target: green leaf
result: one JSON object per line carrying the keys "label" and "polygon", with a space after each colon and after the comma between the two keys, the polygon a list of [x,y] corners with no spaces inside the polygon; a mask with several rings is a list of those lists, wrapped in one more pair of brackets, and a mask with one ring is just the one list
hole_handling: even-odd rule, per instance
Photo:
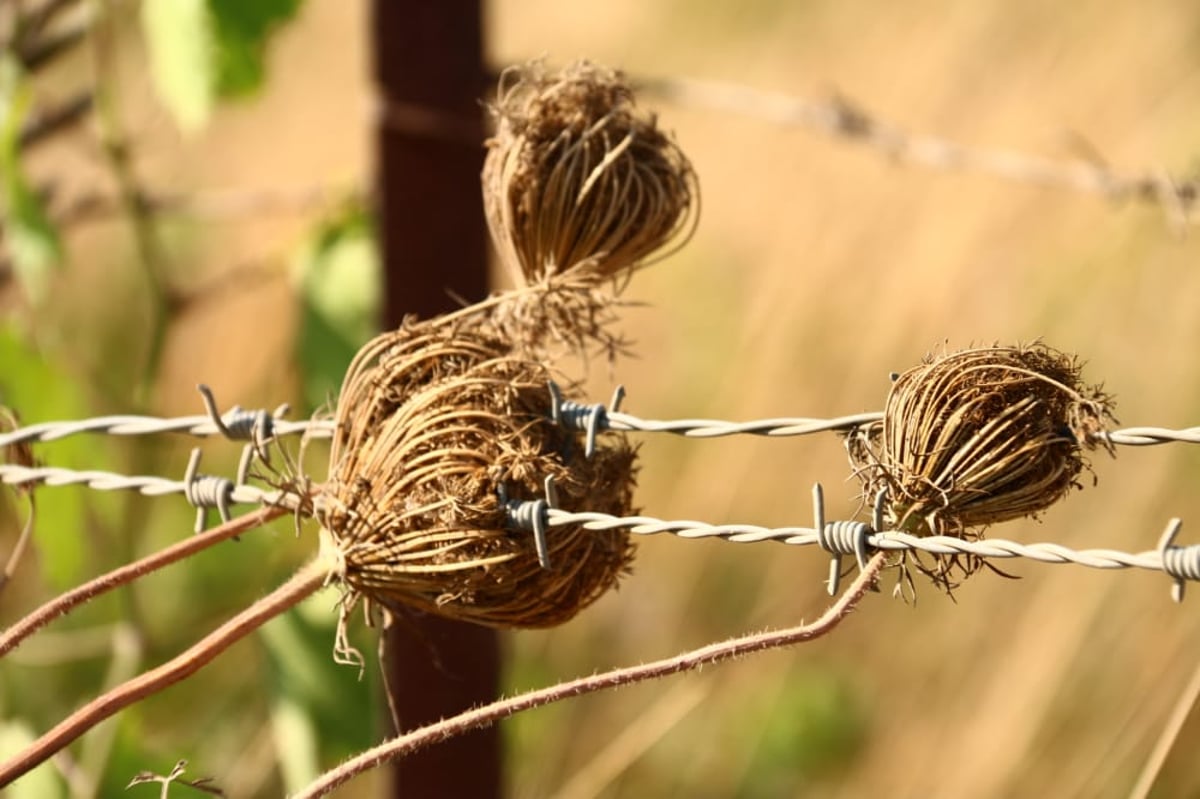
{"label": "green leaf", "polygon": [[0,57],[0,212],[3,216],[4,237],[8,251],[12,256],[14,270],[31,303],[38,306],[46,299],[53,270],[62,262],[62,247],[57,231],[50,221],[40,200],[25,179],[20,162],[20,130],[31,100],[31,94],[20,67],[11,57]]}
{"label": "green leaf", "polygon": [[[0,402],[20,414],[22,424],[61,419],[79,419],[89,415],[81,398],[82,388],[67,375],[57,370],[12,327],[0,322]],[[84,489],[76,487],[42,487],[37,489],[37,514],[33,537],[34,547],[38,550],[44,577],[52,587],[61,590],[76,583],[83,572],[87,554],[84,531],[85,515]],[[57,442],[36,445],[35,456],[49,463],[66,468],[104,468],[97,460],[102,451],[84,437],[76,436]]]}
{"label": "green leaf", "polygon": [[[13,783],[4,795],[9,799],[53,799],[66,796],[66,785],[53,763],[47,761],[34,769]],[[33,742],[36,738],[29,726],[20,721],[0,722],[0,761],[6,761]]]}
{"label": "green leaf", "polygon": [[149,51],[152,78],[157,91],[179,126],[186,131],[196,131],[209,120],[217,85],[216,49],[213,18],[206,0],[145,0],[141,5],[141,23]]}
{"label": "green leaf", "polygon": [[336,395],[346,369],[357,350],[377,331],[381,305],[381,266],[372,223],[361,207],[353,206],[321,225],[302,249],[294,264],[293,275],[302,303],[301,327],[297,341],[299,366],[303,377],[304,399],[309,412]]}
{"label": "green leaf", "polygon": [[262,84],[265,73],[264,61],[267,43],[271,35],[281,26],[295,17],[303,0],[208,0],[209,9],[215,21],[216,39],[216,87],[220,96],[243,96],[257,90]]}

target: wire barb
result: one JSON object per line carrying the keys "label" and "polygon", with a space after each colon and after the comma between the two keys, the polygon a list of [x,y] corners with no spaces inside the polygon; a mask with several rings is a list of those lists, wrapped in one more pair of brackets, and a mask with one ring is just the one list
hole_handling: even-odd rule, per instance
{"label": "wire barb", "polygon": [[244,481],[249,459],[245,454],[251,451],[248,446],[243,455],[239,469],[237,483],[225,477],[210,475],[202,475],[198,473],[202,453],[199,448],[194,448],[191,453],[183,481],[185,497],[197,510],[194,532],[198,535],[206,529],[208,521],[208,511],[215,506],[223,522],[229,522],[231,518],[230,508],[236,486],[241,485]]}
{"label": "wire barb", "polygon": [[[590,458],[594,454],[598,432],[610,429],[608,418],[608,408],[602,404],[586,404],[564,399],[560,388],[554,380],[547,383],[551,399],[551,415],[554,422],[565,429],[586,432],[585,447],[585,456]],[[615,389],[611,405],[614,409],[619,406],[625,394],[623,386],[619,386]]]}
{"label": "wire barb", "polygon": [[255,453],[265,464],[269,465],[269,453],[267,445],[275,436],[275,422],[289,411],[289,404],[281,404],[272,415],[264,409],[252,410],[244,410],[238,405],[233,406],[223,417],[220,413],[213,392],[206,384],[198,384],[197,388],[201,395],[207,415],[219,433],[232,441],[250,441]]}
{"label": "wire barb", "polygon": [[832,555],[827,586],[829,595],[836,595],[840,584],[842,557],[846,555],[854,555],[860,571],[865,568],[871,549],[868,538],[883,526],[882,516],[886,495],[886,491],[880,491],[876,498],[872,524],[860,521],[825,521],[823,489],[820,483],[815,483],[813,489],[814,523],[818,545]]}
{"label": "wire barb", "polygon": [[1159,541],[1158,548],[1161,558],[1163,571],[1174,580],[1171,595],[1176,604],[1182,602],[1184,595],[1186,580],[1200,580],[1200,545],[1177,546],[1173,543],[1182,527],[1182,520],[1178,518],[1171,518]]}
{"label": "wire barb", "polygon": [[557,509],[558,497],[555,482],[553,476],[547,476],[544,483],[545,491],[545,498],[534,500],[509,500],[504,486],[500,487],[500,501],[506,513],[508,526],[512,529],[533,533],[540,568],[548,570],[552,568],[547,537],[547,531],[549,527],[549,514],[551,509]]}

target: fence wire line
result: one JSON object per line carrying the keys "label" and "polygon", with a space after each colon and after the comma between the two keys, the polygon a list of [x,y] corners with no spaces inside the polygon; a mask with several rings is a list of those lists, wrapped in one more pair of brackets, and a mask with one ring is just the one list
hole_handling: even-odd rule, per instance
{"label": "fence wire line", "polygon": [[[746,524],[713,524],[691,520],[664,520],[647,516],[617,516],[591,511],[573,512],[552,507],[544,500],[508,503],[510,526],[535,533],[541,553],[547,528],[577,525],[593,530],[624,529],[635,535],[669,534],[686,539],[716,538],[734,543],[776,542],[796,546],[818,545],[834,555],[836,569],[842,555],[857,555],[860,561],[868,549],[896,551],[914,550],[935,554],[964,554],[987,558],[1025,558],[1049,564],[1069,563],[1099,569],[1137,568],[1165,572],[1176,580],[1175,593],[1181,598],[1183,580],[1200,580],[1200,545],[1176,546],[1172,543],[1182,524],[1173,518],[1156,549],[1133,554],[1111,549],[1076,550],[1054,543],[1024,543],[1001,539],[969,541],[945,536],[920,537],[898,531],[878,530],[878,511],[875,527],[862,522],[838,521],[824,523],[823,503],[817,487],[813,527],[768,527]],[[225,478],[197,474],[198,457],[195,453],[183,481],[151,476],[127,476],[100,470],[78,471],[60,468],[0,464],[0,483],[17,486],[83,486],[96,490],[133,490],[147,496],[182,494],[198,508],[197,532],[203,529],[204,509],[223,506],[221,515],[227,516],[227,504],[269,504],[297,507],[301,498],[284,491],[263,489]],[[211,481],[207,492],[196,489],[199,481]],[[319,507],[319,496],[312,503]]]}
{"label": "fence wire line", "polygon": [[[255,439],[255,424],[265,438],[300,435],[316,438],[330,438],[335,428],[333,420],[286,420],[264,410],[243,410],[236,407],[222,416],[197,415],[169,418],[139,415],[114,415],[67,421],[51,421],[24,426],[0,435],[0,448],[16,445],[49,442],[79,434],[98,434],[128,436],[179,433],[199,437],[220,435],[237,440]],[[684,419],[664,420],[646,419],[615,409],[619,402],[611,405],[577,403],[555,394],[553,409],[556,419],[566,425],[588,433],[591,438],[602,432],[615,431],[674,434],[690,438],[713,438],[743,435],[766,437],[792,437],[831,431],[845,431],[883,419],[883,412],[867,412],[830,418],[781,417],[744,421],[731,421],[712,419]],[[1140,426],[1096,434],[1096,439],[1115,445],[1144,446],[1172,443],[1200,444],[1200,426],[1176,429],[1152,426]]]}
{"label": "fence wire line", "polygon": [[[897,531],[866,532],[865,544],[872,549],[893,550],[918,550],[934,554],[966,554],[989,558],[1025,558],[1053,564],[1071,563],[1099,569],[1137,568],[1163,571],[1161,552],[1155,549],[1133,554],[1111,549],[1074,550],[1054,543],[1023,543],[1001,539],[971,541],[945,536],[920,537]],[[691,520],[665,520],[644,516],[620,517],[594,512],[574,512],[549,508],[547,522],[551,528],[578,525],[596,531],[622,529],[638,535],[670,534],[685,539],[715,538],[734,543],[755,543],[771,541],[798,546],[820,544],[818,532],[814,527],[785,527],[771,528],[746,524],[727,524],[717,525]]]}
{"label": "fence wire line", "polygon": [[[130,436],[178,433],[199,437],[226,435],[208,415],[197,415],[169,418],[135,415],[111,415],[75,421],[51,421],[25,426],[0,435],[0,447],[19,444],[49,442],[75,435],[88,433],[121,436]],[[273,437],[304,434],[314,437],[328,437],[332,435],[333,421],[291,420],[270,417]],[[225,421],[228,429],[236,429],[236,419],[228,416]],[[238,415],[261,412],[237,411]]]}
{"label": "fence wire line", "polygon": [[[79,486],[102,491],[133,491],[148,497],[157,497],[175,494],[199,496],[216,496],[212,491],[197,491],[196,485],[201,481],[213,480],[219,491],[228,491],[228,501],[233,504],[271,505],[294,504],[292,493],[273,489],[266,489],[247,483],[238,483],[228,478],[210,475],[196,475],[191,479],[175,480],[157,476],[131,476],[99,470],[75,470],[48,466],[34,467],[12,464],[0,464],[0,483],[12,486]],[[215,498],[209,506],[217,507]]]}
{"label": "fence wire line", "polygon": [[1067,159],[1045,157],[1017,151],[966,145],[940,136],[912,134],[880,118],[840,93],[821,101],[734,83],[681,78],[642,79],[640,86],[667,101],[686,107],[700,107],[759,118],[781,125],[802,127],[836,139],[861,145],[875,151],[891,162],[940,170],[989,174],[1005,179],[1096,194],[1115,201],[1134,200],[1159,206],[1177,228],[1195,220],[1200,199],[1200,179],[1178,179],[1164,170],[1119,171],[1106,164],[1083,138],[1076,136],[1085,155]]}

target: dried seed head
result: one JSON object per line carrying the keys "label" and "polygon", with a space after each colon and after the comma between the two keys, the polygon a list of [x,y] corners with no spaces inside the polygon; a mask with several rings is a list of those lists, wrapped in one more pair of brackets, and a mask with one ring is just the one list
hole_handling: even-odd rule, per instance
{"label": "dried seed head", "polygon": [[[1040,344],[1027,346],[978,348],[937,356],[899,376],[891,387],[883,421],[852,435],[847,442],[851,460],[870,497],[882,489],[888,491],[889,525],[919,535],[945,535],[974,539],[990,524],[1040,513],[1079,485],[1078,477],[1087,464],[1082,451],[1107,442],[1098,436],[1112,419],[1110,398],[1097,387],[1083,386],[1075,358]],[[978,568],[977,559],[951,557],[937,558],[932,575],[945,587],[951,587],[948,574],[956,566],[966,575]]]}
{"label": "dried seed head", "polygon": [[632,91],[618,72],[581,61],[556,73],[536,62],[503,73],[493,111],[498,123],[482,172],[485,208],[491,232],[502,257],[520,283],[532,283],[569,270],[585,270],[601,279],[625,276],[666,244],[689,236],[697,218],[696,178],[689,161],[676,144],[656,127],[655,117],[636,111]]}
{"label": "dried seed head", "polygon": [[477,326],[408,321],[397,331],[382,335],[362,350],[352,366],[339,401],[329,477],[319,515],[328,545],[334,547],[339,575],[354,598],[361,595],[391,608],[399,604],[441,615],[499,627],[545,627],[566,621],[616,583],[631,561],[632,547],[625,532],[553,527],[547,537],[552,569],[541,568],[533,535],[509,528],[499,497],[501,486],[512,500],[541,498],[545,476],[555,477],[562,508],[626,515],[631,511],[635,452],[622,436],[605,436],[591,458],[584,457],[581,434],[559,428],[551,419],[546,367],[513,355],[512,346]]}

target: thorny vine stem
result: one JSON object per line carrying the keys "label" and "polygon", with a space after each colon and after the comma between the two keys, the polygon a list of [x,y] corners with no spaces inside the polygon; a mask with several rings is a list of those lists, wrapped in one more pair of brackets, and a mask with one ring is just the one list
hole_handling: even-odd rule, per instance
{"label": "thorny vine stem", "polygon": [[323,586],[329,574],[329,564],[318,556],[301,568],[286,582],[270,594],[257,601],[175,658],[120,685],[85,705],[25,749],[0,766],[0,787],[6,786],[64,748],[97,724],[128,706],[190,676],[230,646],[271,619],[291,608]]}
{"label": "thorny vine stem", "polygon": [[829,633],[851,612],[874,582],[884,562],[885,553],[878,553],[868,563],[855,580],[832,606],[816,621],[787,629],[761,632],[709,645],[672,657],[635,666],[620,668],[543,688],[473,709],[394,738],[368,750],[327,772],[292,799],[315,799],[323,796],[358,775],[395,758],[404,756],[423,747],[494,723],[517,713],[573,697],[692,670],[768,649],[806,642]]}
{"label": "thorny vine stem", "polygon": [[201,534],[190,537],[151,555],[113,570],[54,598],[14,624],[0,635],[0,657],[4,656],[30,635],[57,617],[64,615],[80,605],[106,592],[131,582],[155,571],[192,555],[208,547],[266,523],[290,511],[282,507],[267,507],[231,520]]}

